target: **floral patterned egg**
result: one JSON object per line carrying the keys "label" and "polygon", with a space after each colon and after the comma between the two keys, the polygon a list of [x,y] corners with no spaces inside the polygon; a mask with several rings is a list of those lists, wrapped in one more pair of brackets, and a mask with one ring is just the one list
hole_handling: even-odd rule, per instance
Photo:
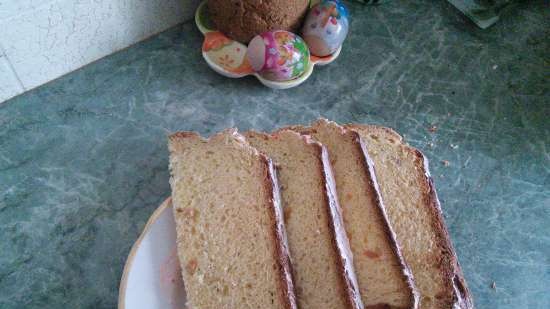
{"label": "floral patterned egg", "polygon": [[253,69],[266,79],[274,81],[287,81],[301,76],[309,65],[310,57],[308,47],[302,38],[290,32],[281,30],[275,30],[266,32],[253,38],[250,42],[247,51],[247,57]]}
{"label": "floral patterned egg", "polygon": [[313,55],[323,57],[332,54],[341,46],[347,35],[349,28],[349,15],[347,9],[340,1],[330,0],[324,0],[319,3],[310,9],[302,29],[302,34],[310,50]]}

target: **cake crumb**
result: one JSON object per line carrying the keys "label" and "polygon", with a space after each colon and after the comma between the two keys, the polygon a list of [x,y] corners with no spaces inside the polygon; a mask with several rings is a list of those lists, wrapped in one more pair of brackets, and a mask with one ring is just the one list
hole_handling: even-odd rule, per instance
{"label": "cake crumb", "polygon": [[454,144],[450,144],[450,147],[453,149],[458,149],[459,147],[459,146]]}
{"label": "cake crumb", "polygon": [[381,254],[379,252],[368,250],[364,250],[363,254],[368,258],[373,259],[377,259],[381,257]]}
{"label": "cake crumb", "polygon": [[197,269],[198,265],[198,264],[197,260],[193,259],[189,261],[186,266],[186,270],[189,275],[193,275]]}
{"label": "cake crumb", "polygon": [[434,143],[433,142],[429,142],[428,145],[431,149],[432,148],[434,147]]}
{"label": "cake crumb", "polygon": [[450,164],[451,163],[447,160],[442,160],[441,162],[444,166],[448,167]]}
{"label": "cake crumb", "polygon": [[433,125],[428,128],[428,129],[430,132],[435,133],[438,129],[439,128],[435,125]]}

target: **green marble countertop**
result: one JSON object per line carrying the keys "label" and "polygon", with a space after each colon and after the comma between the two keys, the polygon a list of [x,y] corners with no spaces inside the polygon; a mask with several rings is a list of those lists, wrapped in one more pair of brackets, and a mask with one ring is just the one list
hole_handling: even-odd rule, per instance
{"label": "green marble countertop", "polygon": [[189,22],[0,105],[0,308],[116,308],[119,281],[127,254],[153,210],[169,195],[166,134],[178,130],[196,130],[206,135],[226,127],[270,130],[282,125],[310,122],[321,115],[340,122],[376,123],[395,128],[428,156],[450,233],[478,308],[550,308],[550,101],[549,62],[550,12],[547,1],[533,1],[519,5],[518,9],[488,30],[481,30],[459,14],[450,4],[440,1],[390,1],[378,6],[349,5],[353,16],[352,32],[338,61],[326,67],[318,67],[310,79],[298,88],[280,92],[265,88],[254,78],[232,80],[218,75],[208,68],[200,56],[201,36]]}

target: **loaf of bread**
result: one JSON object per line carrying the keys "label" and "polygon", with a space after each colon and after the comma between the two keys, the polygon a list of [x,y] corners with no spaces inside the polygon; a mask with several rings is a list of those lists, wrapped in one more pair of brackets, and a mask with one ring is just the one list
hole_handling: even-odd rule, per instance
{"label": "loaf of bread", "polygon": [[340,309],[363,309],[354,270],[348,242],[342,222],[329,160],[326,148],[308,138],[289,130],[283,130],[271,135],[251,131],[244,134],[251,145],[274,160],[278,170],[285,221],[289,242],[290,253],[292,257],[297,301],[299,309],[317,309],[321,308]]}
{"label": "loaf of bread", "polygon": [[309,127],[293,126],[292,129],[303,134],[311,135],[315,139],[327,147],[334,172],[337,190],[345,226],[353,254],[355,267],[361,294],[365,308],[417,308],[418,299],[411,274],[401,255],[400,250],[396,242],[394,233],[388,221],[377,186],[370,159],[361,144],[359,136],[356,132],[347,130],[335,123],[322,119]]}
{"label": "loaf of bread", "polygon": [[406,144],[400,135],[390,129],[376,126],[348,125],[347,128],[358,132],[366,146],[375,166],[375,173],[379,184],[390,222],[402,248],[402,252],[414,275],[415,281],[421,296],[421,309],[452,309],[456,308],[465,309],[473,308],[472,300],[447,231],[433,183],[429,174],[427,162],[422,153]]}
{"label": "loaf of bread", "polygon": [[257,0],[208,0],[207,6],[210,17],[217,29],[233,39],[242,43],[248,43],[254,36],[270,30],[285,30],[293,32],[297,32],[301,26],[302,20],[308,9],[309,0],[265,0],[261,1]]}
{"label": "loaf of bread", "polygon": [[172,198],[177,229],[177,247],[187,294],[189,308],[198,309],[218,308],[223,309],[255,309],[259,308],[282,309],[297,309],[296,305],[286,238],[275,170],[271,161],[246,143],[245,139],[234,130],[227,130],[205,140],[195,133],[181,132],[171,135],[169,140]]}

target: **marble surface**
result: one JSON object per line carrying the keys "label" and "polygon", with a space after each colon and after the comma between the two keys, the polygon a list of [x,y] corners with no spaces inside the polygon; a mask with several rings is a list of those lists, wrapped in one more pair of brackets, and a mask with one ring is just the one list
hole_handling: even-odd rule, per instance
{"label": "marble surface", "polygon": [[0,105],[0,295],[0,308],[116,308],[119,281],[126,257],[150,214],[169,195],[166,135],[177,130],[196,130],[206,135],[229,126],[270,130],[282,125],[310,122],[321,115],[342,122],[377,123],[395,128],[429,157],[448,227],[478,308],[550,308],[550,85],[548,80],[550,17],[547,0],[520,4],[517,10],[486,31],[480,30],[447,3],[428,1],[390,1],[378,6],[349,5],[353,18],[352,31],[340,58],[328,67],[318,68],[311,78],[300,87],[285,91],[268,90],[252,77],[235,81],[216,74],[201,60],[201,36],[192,23],[187,23]]}

